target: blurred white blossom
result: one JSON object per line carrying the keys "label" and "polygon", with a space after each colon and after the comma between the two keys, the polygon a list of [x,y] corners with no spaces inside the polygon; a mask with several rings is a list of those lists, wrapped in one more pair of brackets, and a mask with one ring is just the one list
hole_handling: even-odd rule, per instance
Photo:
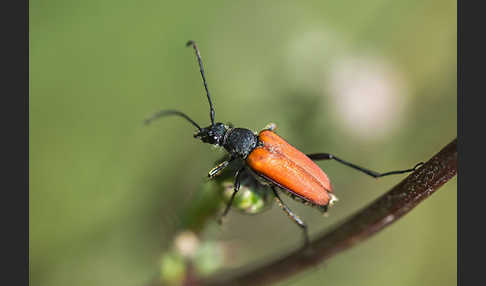
{"label": "blurred white blossom", "polygon": [[388,134],[395,128],[399,127],[403,120],[407,102],[406,86],[403,78],[397,70],[383,59],[372,57],[359,56],[346,58],[335,61],[328,79],[327,92],[331,97],[334,104],[335,115],[347,130],[353,135],[357,136],[361,139],[377,139]]}
{"label": "blurred white blossom", "polygon": [[368,47],[364,48],[351,43],[340,34],[324,26],[317,29],[315,24],[312,28],[307,29],[303,28],[287,44],[285,69],[289,83],[294,89],[312,91],[322,95],[330,97],[331,106],[327,105],[322,107],[324,112],[330,112],[343,130],[352,136],[362,140],[370,140],[379,139],[390,135],[403,121],[408,100],[405,79],[396,66],[384,57],[371,55],[379,53]]}

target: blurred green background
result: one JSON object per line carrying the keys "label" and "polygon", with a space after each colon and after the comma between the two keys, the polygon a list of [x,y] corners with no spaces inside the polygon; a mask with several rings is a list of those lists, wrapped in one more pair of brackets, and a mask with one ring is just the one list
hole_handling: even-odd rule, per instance
{"label": "blurred green background", "polygon": [[[176,232],[180,230],[181,216],[191,205],[208,171],[223,153],[192,138],[194,127],[179,118],[168,118],[143,127],[142,119],[161,108],[181,109],[202,125],[209,125],[208,106],[193,51],[183,45],[191,38],[199,44],[216,110],[216,120],[258,131],[271,121],[278,124],[278,133],[304,152],[329,152],[360,165],[379,171],[408,168],[420,161],[426,161],[456,136],[457,98],[457,38],[456,1],[377,0],[363,1],[192,1],[32,0],[30,4],[30,161],[30,285],[144,285],[157,274],[161,254],[169,247]],[[457,178],[453,180],[398,222],[364,243],[281,285],[373,285],[456,285],[457,256]],[[299,246],[302,241],[300,230],[275,206],[269,211],[252,217],[232,211],[223,227],[211,221],[204,233],[204,238],[228,241],[235,247],[231,267],[264,260]],[[376,199],[405,176],[392,176],[377,180],[333,162],[320,162],[321,166],[331,178],[339,201],[326,219],[317,211],[283,197],[289,206],[307,222],[312,237]]]}

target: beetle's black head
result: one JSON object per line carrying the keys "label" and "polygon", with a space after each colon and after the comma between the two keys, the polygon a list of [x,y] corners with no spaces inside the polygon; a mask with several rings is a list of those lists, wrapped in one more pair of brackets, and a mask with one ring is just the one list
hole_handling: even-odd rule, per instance
{"label": "beetle's black head", "polygon": [[250,130],[243,128],[234,128],[227,126],[222,123],[217,123],[201,129],[193,135],[197,138],[206,143],[218,145],[223,147],[234,157],[245,159],[257,145],[258,141],[258,137]]}
{"label": "beetle's black head", "polygon": [[216,124],[203,128],[202,128],[197,132],[194,134],[194,138],[198,138],[199,139],[205,143],[220,145],[220,146],[223,145],[224,137],[225,134],[228,129],[223,123],[214,123]]}

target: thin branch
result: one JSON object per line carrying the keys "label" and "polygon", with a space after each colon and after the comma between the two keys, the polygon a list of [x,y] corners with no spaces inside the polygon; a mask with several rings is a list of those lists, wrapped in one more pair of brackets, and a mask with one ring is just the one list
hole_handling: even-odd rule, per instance
{"label": "thin branch", "polygon": [[330,231],[323,234],[310,244],[310,251],[297,250],[276,260],[249,270],[244,269],[234,276],[216,275],[206,280],[194,281],[192,285],[265,285],[285,279],[320,263],[338,253],[355,245],[376,233],[397,220],[412,209],[438,189],[457,174],[457,139],[455,139],[422,166],[389,191],[369,205]]}

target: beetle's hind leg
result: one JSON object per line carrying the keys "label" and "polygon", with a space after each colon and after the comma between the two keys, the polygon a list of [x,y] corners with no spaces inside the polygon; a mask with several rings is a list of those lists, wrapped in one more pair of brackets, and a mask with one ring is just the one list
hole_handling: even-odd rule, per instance
{"label": "beetle's hind leg", "polygon": [[305,245],[303,246],[306,247],[309,243],[309,237],[308,233],[307,226],[302,219],[301,219],[295,214],[291,211],[281,199],[276,189],[272,185],[272,190],[275,196],[275,198],[278,204],[287,215],[292,220],[301,228],[303,232]]}
{"label": "beetle's hind leg", "polygon": [[313,154],[306,154],[310,159],[315,161],[322,160],[334,160],[340,163],[359,171],[364,173],[372,177],[377,178],[397,174],[401,174],[410,172],[414,171],[419,167],[425,163],[421,162],[417,164],[412,168],[403,170],[390,171],[383,173],[376,172],[359,166],[339,158],[331,154],[327,153],[317,153]]}
{"label": "beetle's hind leg", "polygon": [[222,215],[219,217],[218,222],[221,225],[223,221],[223,219],[228,213],[230,209],[237,192],[239,191],[240,187],[241,173],[242,175],[243,168],[236,170],[235,176],[234,189],[234,190],[230,199],[226,205],[225,209]]}

